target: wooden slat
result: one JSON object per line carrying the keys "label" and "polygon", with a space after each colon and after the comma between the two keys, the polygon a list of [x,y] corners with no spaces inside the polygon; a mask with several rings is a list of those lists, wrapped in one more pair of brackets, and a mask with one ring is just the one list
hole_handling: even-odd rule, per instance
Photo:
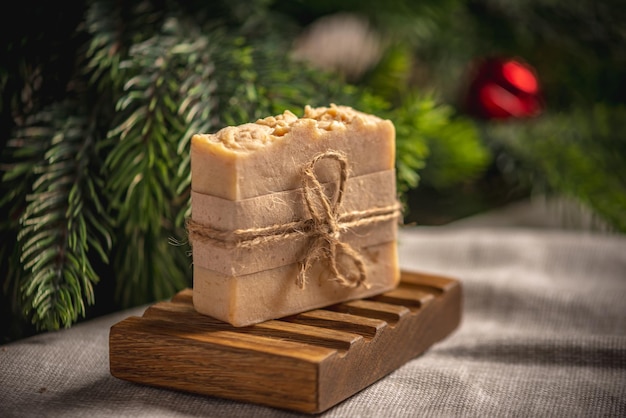
{"label": "wooden slat", "polygon": [[328,328],[362,335],[367,338],[373,338],[383,329],[387,326],[387,322],[377,319],[364,317],[326,310],[319,309],[284,318],[285,321],[301,324],[309,325],[317,327]]}
{"label": "wooden slat", "polygon": [[396,323],[406,315],[410,313],[410,311],[407,307],[370,300],[355,300],[331,306],[326,309],[344,313],[382,320],[392,325]]}
{"label": "wooden slat", "polygon": [[193,291],[190,287],[179,292],[173,296],[171,300],[172,302],[183,303],[187,303],[191,305],[193,304],[192,300],[193,296]]}
{"label": "wooden slat", "polygon": [[458,285],[458,281],[454,279],[442,276],[419,272],[403,272],[402,280],[402,284],[412,284],[438,290],[440,293],[451,289]]}
{"label": "wooden slat", "polygon": [[418,309],[423,307],[435,299],[435,297],[432,292],[427,292],[408,287],[399,286],[399,287],[389,292],[370,298],[373,300],[407,307],[412,310]]}
{"label": "wooden slat", "polygon": [[272,320],[250,327],[250,331],[260,335],[287,340],[299,341],[324,347],[333,348],[344,352],[350,349],[357,344],[362,343],[363,337],[358,334],[333,329],[316,327],[304,324],[285,322],[287,321]]}

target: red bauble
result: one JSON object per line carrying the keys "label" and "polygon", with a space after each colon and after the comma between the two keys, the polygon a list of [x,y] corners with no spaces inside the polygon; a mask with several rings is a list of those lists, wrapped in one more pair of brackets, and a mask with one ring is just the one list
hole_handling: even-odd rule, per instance
{"label": "red bauble", "polygon": [[540,114],[543,108],[539,83],[535,69],[520,59],[504,58],[490,58],[479,61],[470,77],[470,81],[465,99],[465,108],[468,113],[478,118],[491,119],[528,118]]}

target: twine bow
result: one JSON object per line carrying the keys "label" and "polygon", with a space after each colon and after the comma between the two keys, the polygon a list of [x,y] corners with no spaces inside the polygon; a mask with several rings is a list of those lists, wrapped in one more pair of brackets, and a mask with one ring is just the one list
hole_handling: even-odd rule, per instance
{"label": "twine bow", "polygon": [[[312,218],[312,225],[309,233],[313,239],[309,250],[301,265],[297,283],[302,289],[305,285],[307,272],[314,263],[319,260],[325,260],[334,279],[344,286],[349,287],[367,286],[365,264],[360,254],[349,244],[340,240],[340,227],[339,212],[345,191],[348,169],[347,159],[341,153],[334,151],[328,151],[316,155],[303,169],[302,182],[304,199]],[[321,159],[331,159],[339,162],[340,174],[338,186],[332,201],[327,196],[315,173],[315,166]],[[345,267],[350,263],[355,267],[357,274],[341,273],[339,266]],[[339,257],[343,257],[348,263],[339,263]]]}

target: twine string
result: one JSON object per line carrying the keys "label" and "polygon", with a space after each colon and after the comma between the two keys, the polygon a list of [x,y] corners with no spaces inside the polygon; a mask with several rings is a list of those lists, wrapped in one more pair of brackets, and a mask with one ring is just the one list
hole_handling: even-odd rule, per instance
{"label": "twine string", "polygon": [[[334,281],[335,280],[345,287],[357,287],[361,285],[367,287],[366,278],[365,263],[360,254],[349,244],[340,240],[339,212],[345,191],[346,183],[348,176],[348,168],[347,159],[341,153],[334,151],[328,151],[316,155],[303,169],[302,183],[304,199],[311,216],[312,224],[311,234],[313,241],[307,254],[301,263],[297,283],[303,289],[305,285],[307,272],[316,260],[326,260]],[[324,190],[315,173],[315,166],[321,159],[330,159],[339,162],[339,183],[332,200],[325,194]],[[357,274],[349,274],[349,263],[357,269]],[[348,259],[348,264],[339,262],[340,255]],[[348,272],[344,273],[339,269],[340,264]]]}

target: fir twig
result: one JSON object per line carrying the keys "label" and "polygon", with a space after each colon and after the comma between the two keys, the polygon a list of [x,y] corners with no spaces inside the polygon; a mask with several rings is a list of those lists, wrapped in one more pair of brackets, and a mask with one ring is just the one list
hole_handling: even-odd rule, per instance
{"label": "fir twig", "polygon": [[25,313],[39,329],[51,330],[69,326],[85,315],[85,304],[94,304],[94,293],[93,286],[99,279],[92,266],[91,256],[96,253],[103,261],[107,262],[107,253],[111,245],[111,237],[106,214],[97,191],[102,187],[101,179],[91,173],[94,163],[95,137],[88,119],[77,115],[75,104],[68,101],[43,111],[28,121],[27,125],[18,131],[19,136],[10,141],[9,145],[17,158],[25,154],[29,159],[12,167],[4,177],[9,180],[18,176],[26,169],[32,169],[33,177],[32,188],[25,197],[26,206],[18,221],[21,227],[17,237],[20,260],[24,272],[20,282],[20,291]]}
{"label": "fir twig", "polygon": [[128,58],[121,62],[122,75],[128,79],[124,86],[124,93],[117,103],[118,119],[117,126],[109,132],[110,151],[106,160],[111,205],[116,214],[120,234],[114,263],[123,280],[118,281],[117,291],[118,299],[126,306],[169,297],[176,291],[189,285],[189,262],[182,251],[168,245],[168,239],[173,235],[180,235],[182,226],[174,223],[181,206],[187,202],[177,202],[175,192],[178,187],[177,172],[183,158],[177,151],[179,138],[183,136],[185,129],[179,117],[181,73],[185,68],[172,51],[181,43],[181,28],[173,18],[167,21],[162,32],[132,47]]}

